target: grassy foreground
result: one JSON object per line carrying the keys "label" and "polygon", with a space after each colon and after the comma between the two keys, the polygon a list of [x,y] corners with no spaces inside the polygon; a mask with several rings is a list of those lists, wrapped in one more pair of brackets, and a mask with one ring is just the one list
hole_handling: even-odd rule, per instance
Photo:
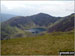
{"label": "grassy foreground", "polygon": [[23,38],[19,38],[7,40],[2,40],[1,43],[1,54],[4,55],[38,55],[36,54],[41,55],[58,55],[59,53],[59,51],[74,51],[74,32],[56,32],[54,33],[50,33],[52,34],[47,33],[44,35],[39,36],[35,37],[29,37]]}

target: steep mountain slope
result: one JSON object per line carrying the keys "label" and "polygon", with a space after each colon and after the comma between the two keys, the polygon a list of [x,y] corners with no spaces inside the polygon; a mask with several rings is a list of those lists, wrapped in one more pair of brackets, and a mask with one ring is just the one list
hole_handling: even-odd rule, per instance
{"label": "steep mountain slope", "polygon": [[47,14],[41,13],[28,17],[37,25],[42,26],[49,26],[50,24],[55,22],[61,18],[59,17],[57,17],[57,18],[53,16]]}
{"label": "steep mountain slope", "polygon": [[58,18],[51,16],[47,14],[41,13],[34,15],[25,17],[21,16],[14,17],[9,20],[3,23],[5,24],[3,25],[8,24],[11,26],[16,26],[20,28],[23,28],[21,26],[27,27],[25,26],[30,26],[30,27],[35,25],[38,26],[47,26],[55,22],[60,19],[60,17]]}
{"label": "steep mountain slope", "polygon": [[55,24],[51,27],[49,28],[48,32],[61,31],[69,31],[74,29],[74,18],[75,14],[74,13],[68,16],[64,17],[64,19]]}
{"label": "steep mountain slope", "polygon": [[27,18],[23,16],[18,16],[14,17],[5,22],[3,22],[3,25],[10,25],[11,27],[15,27],[15,26],[22,29],[24,27],[32,25],[33,27],[32,23],[33,24],[32,20]]}
{"label": "steep mountain slope", "polygon": [[6,14],[2,13],[0,13],[0,22],[4,22],[4,21],[8,20],[13,17],[17,15]]}

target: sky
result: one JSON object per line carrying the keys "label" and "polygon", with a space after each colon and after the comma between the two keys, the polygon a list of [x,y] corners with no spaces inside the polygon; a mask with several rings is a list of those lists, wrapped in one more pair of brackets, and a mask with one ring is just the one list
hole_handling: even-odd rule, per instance
{"label": "sky", "polygon": [[74,1],[1,1],[1,13],[11,14],[23,16],[28,16],[40,13],[45,13],[53,16],[57,16],[58,17],[59,16],[64,17],[62,16],[66,16],[72,13],[74,13]]}

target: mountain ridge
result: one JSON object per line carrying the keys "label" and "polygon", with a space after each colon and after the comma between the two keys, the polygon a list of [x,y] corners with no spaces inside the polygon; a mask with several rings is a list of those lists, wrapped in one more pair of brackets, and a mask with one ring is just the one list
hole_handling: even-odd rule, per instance
{"label": "mountain ridge", "polygon": [[[58,18],[53,17],[47,14],[41,13],[38,14],[30,16],[26,16],[25,18],[25,16],[21,16],[13,17],[7,21],[3,23],[8,24],[12,25],[12,24],[16,25],[17,24],[18,25],[20,23],[16,23],[19,22],[20,22],[21,25],[23,23],[24,25],[26,21],[26,23],[31,22],[32,22],[37,25],[42,26],[49,26],[47,25],[58,20]],[[16,22],[14,21],[18,21]],[[59,19],[60,19],[60,18],[59,17]],[[43,24],[43,22],[44,22],[44,23]]]}
{"label": "mountain ridge", "polygon": [[50,27],[48,32],[61,31],[69,31],[74,29],[74,21],[75,13],[72,14],[64,18],[63,20],[51,27]]}

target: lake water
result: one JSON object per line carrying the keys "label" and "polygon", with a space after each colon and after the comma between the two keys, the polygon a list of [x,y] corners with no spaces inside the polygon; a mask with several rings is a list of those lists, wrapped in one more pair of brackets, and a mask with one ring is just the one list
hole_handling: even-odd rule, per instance
{"label": "lake water", "polygon": [[34,33],[39,33],[47,30],[43,28],[32,28],[27,30],[26,31]]}

